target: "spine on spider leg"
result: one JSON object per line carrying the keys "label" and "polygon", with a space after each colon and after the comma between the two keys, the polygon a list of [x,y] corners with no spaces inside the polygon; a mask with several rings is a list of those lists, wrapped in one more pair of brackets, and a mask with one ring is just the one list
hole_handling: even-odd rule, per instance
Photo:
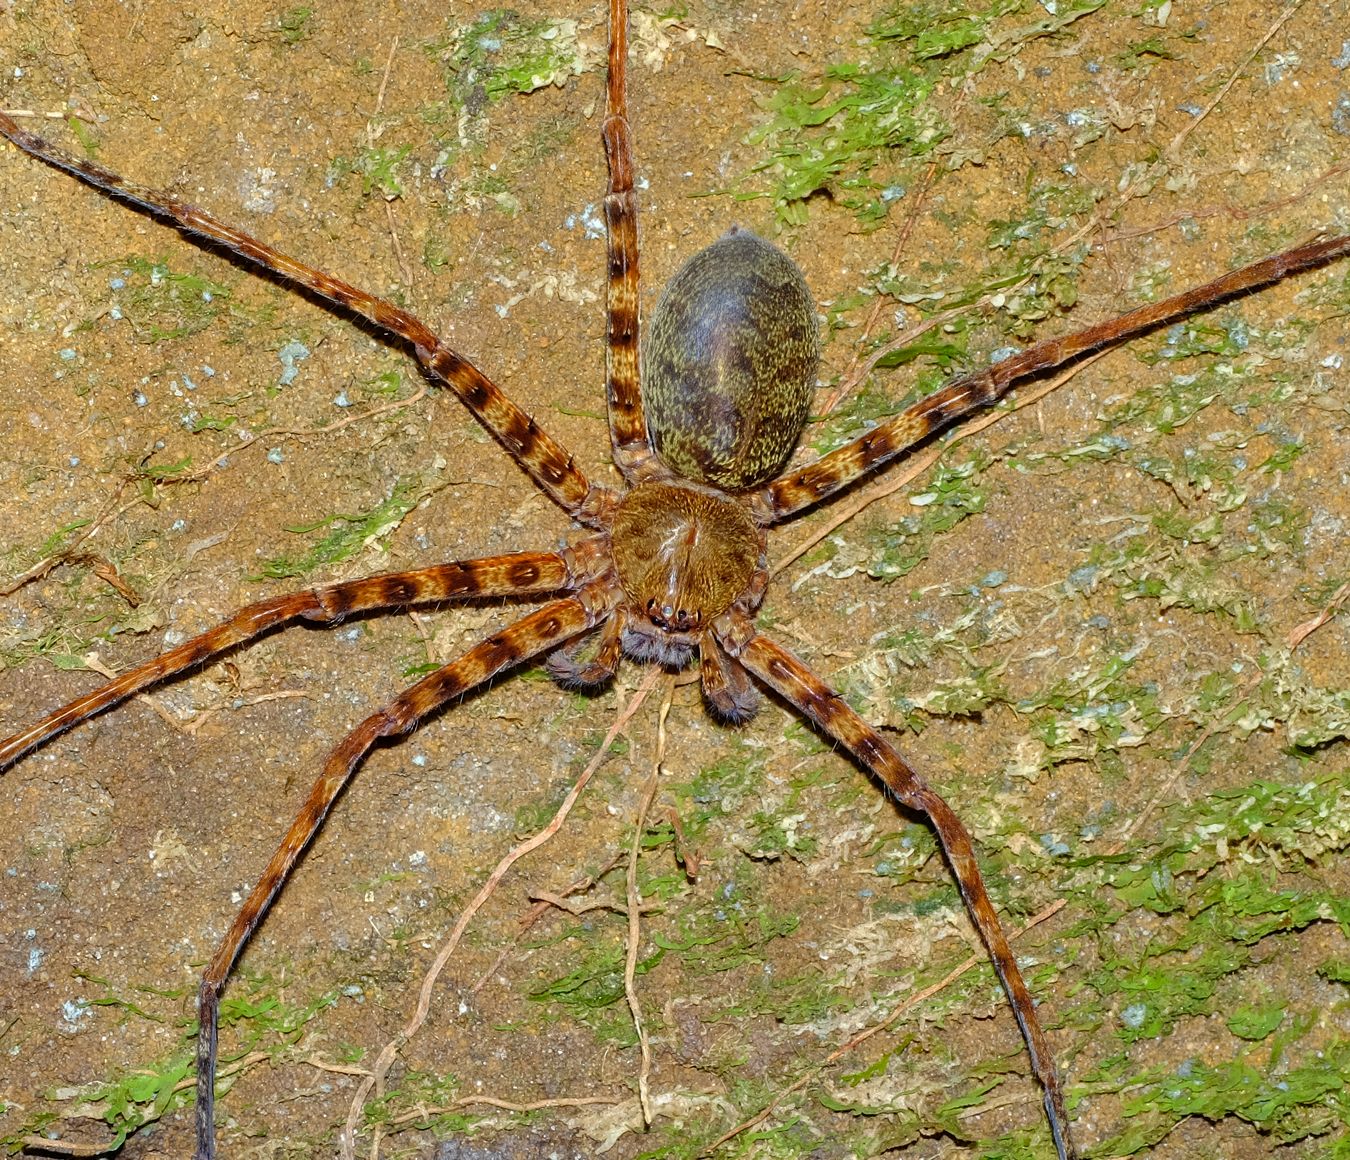
{"label": "spine on spider leg", "polygon": [[755,497],[754,506],[760,523],[774,523],[825,498],[961,417],[997,401],[1019,381],[1070,362],[1098,349],[1122,343],[1184,316],[1272,284],[1290,276],[1350,255],[1350,235],[1317,240],[1234,270],[1200,286],[1096,324],[1070,335],[1046,340],[985,369],[959,377],[859,439],[774,482]]}
{"label": "spine on spider leg", "polygon": [[200,1026],[197,1057],[197,1156],[202,1160],[213,1155],[213,1114],[219,999],[237,957],[323,823],[331,807],[369,751],[381,739],[409,732],[430,714],[509,667],[563,643],[592,628],[612,611],[619,597],[612,584],[596,580],[571,598],[555,601],[469,649],[455,661],[426,676],[361,723],[332,751],[318,780],[203,972],[199,990]]}
{"label": "spine on spider leg", "polygon": [[986,947],[1015,1014],[1036,1077],[1043,1089],[1045,1111],[1060,1160],[1075,1160],[1061,1082],[1035,1006],[983,882],[969,831],[947,804],[904,760],[892,746],[796,657],[769,639],[757,634],[744,641],[722,640],[728,651],[755,676],[801,710],[823,731],[849,749],[866,769],[883,782],[898,802],[925,815],[931,822],[958,883],[966,908]]}
{"label": "spine on spider leg", "polygon": [[337,277],[307,265],[169,193],[140,186],[95,163],[78,159],[23,129],[9,116],[0,112],[0,132],[23,151],[157,217],[167,218],[184,233],[216,242],[258,265],[363,317],[411,344],[422,366],[451,389],[485,427],[513,454],[544,492],[573,517],[594,524],[593,510],[603,502],[602,488],[593,489],[568,450],[541,429],[529,415],[507,397],[469,361],[441,343],[428,326],[408,312]]}
{"label": "spine on spider leg", "polygon": [[626,98],[627,6],[624,0],[611,0],[606,112],[602,135],[609,168],[609,186],[604,202],[607,236],[607,318],[606,383],[609,424],[614,458],[624,477],[631,480],[652,457],[639,389],[639,267],[636,198],[633,187],[633,164]]}
{"label": "spine on spider leg", "polygon": [[0,770],[8,767],[22,755],[69,728],[170,677],[199,666],[212,657],[296,619],[330,624],[354,613],[443,600],[482,596],[549,594],[587,578],[588,556],[580,562],[556,553],[521,553],[439,565],[412,571],[391,573],[276,597],[249,605],[217,626],[127,672],[58,709],[21,732],[0,741]]}

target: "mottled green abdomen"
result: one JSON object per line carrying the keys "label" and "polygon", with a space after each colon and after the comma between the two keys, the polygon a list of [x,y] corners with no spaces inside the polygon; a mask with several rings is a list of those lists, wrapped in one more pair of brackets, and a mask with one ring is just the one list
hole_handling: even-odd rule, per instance
{"label": "mottled green abdomen", "polygon": [[742,491],[767,483],[781,471],[796,443],[807,418],[820,354],[815,305],[798,266],[779,249],[748,231],[734,229],[687,261],[665,288],[650,321],[644,351],[642,395],[648,430],[657,454],[677,475],[728,491]]}

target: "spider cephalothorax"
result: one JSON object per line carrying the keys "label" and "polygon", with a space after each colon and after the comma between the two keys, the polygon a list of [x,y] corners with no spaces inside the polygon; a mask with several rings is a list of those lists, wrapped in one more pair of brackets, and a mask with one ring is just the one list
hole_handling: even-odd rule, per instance
{"label": "spider cephalothorax", "polygon": [[196,236],[217,243],[394,334],[412,351],[427,375],[448,387],[557,506],[589,531],[568,550],[523,552],[433,565],[269,598],[240,610],[219,625],[125,672],[0,742],[0,770],[66,729],[155,684],[289,622],[335,623],[349,614],[476,597],[530,598],[547,602],[418,681],[360,723],[333,749],[301,808],[202,974],[199,992],[196,1128],[198,1160],[214,1156],[214,1086],[220,997],[238,956],[365,756],[381,739],[395,737],[513,665],[540,656],[562,680],[591,685],[612,677],[623,655],[677,666],[698,658],[704,693],[720,716],[740,721],[754,712],[756,684],[771,690],[857,759],[896,801],[930,821],[1018,1019],[1060,1158],[1073,1155],[1063,1089],[1033,1002],[979,872],[971,837],[954,812],[892,746],[801,661],[761,630],[754,617],[766,590],[765,530],[855,482],[960,415],[995,401],[1021,378],[1350,252],[1350,237],[1319,239],[1074,334],[1040,343],[992,367],[958,377],[905,411],[811,464],[786,468],[809,408],[818,355],[816,311],[799,270],[779,249],[736,229],[685,263],[656,306],[646,355],[647,387],[639,387],[636,199],[625,93],[627,4],[611,0],[608,84],[603,136],[611,175],[605,203],[608,252],[607,404],[613,459],[626,484],[621,493],[592,482],[570,452],[409,311],[285,254],[167,193],[134,185],[95,163],[71,157],[0,113],[0,131],[19,148]]}
{"label": "spider cephalothorax", "polygon": [[620,501],[612,533],[617,572],[632,605],[632,632],[654,641],[665,640],[672,655],[664,658],[661,647],[635,649],[643,659],[657,658],[674,662],[679,651],[695,645],[701,633],[746,593],[762,561],[764,536],[741,503],[716,491],[685,482],[642,482]]}

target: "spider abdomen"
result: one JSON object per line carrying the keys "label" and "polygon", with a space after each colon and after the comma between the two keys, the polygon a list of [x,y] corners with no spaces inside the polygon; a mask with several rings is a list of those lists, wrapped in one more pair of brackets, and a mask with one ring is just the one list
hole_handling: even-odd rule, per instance
{"label": "spider abdomen", "polygon": [[657,454],[677,475],[727,491],[744,491],[774,479],[787,461],[806,421],[819,358],[819,337],[814,300],[797,265],[777,247],[747,231],[735,228],[688,260],[666,286],[653,313],[644,350],[642,394],[649,434]]}

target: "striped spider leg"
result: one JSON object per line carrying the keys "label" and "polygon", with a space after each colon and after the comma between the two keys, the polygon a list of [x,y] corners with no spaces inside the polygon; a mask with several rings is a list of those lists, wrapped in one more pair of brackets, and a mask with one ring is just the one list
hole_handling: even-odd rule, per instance
{"label": "striped spider leg", "polygon": [[580,553],[526,553],[454,563],[360,579],[262,601],[240,610],[224,623],[119,676],[0,743],[0,768],[5,768],[62,731],[112,707],[141,690],[163,682],[262,635],[296,621],[335,625],[350,615],[437,602],[485,597],[540,597],[567,591],[576,596],[555,600],[470,649],[462,657],[428,675],[358,725],[331,754],[322,773],[205,970],[199,991],[197,1130],[199,1157],[214,1155],[214,1095],[220,995],[239,954],[366,754],[379,740],[407,733],[427,716],[501,672],[593,627],[611,609],[613,588],[588,572],[577,556],[596,556],[583,545]]}
{"label": "striped spider leg", "polygon": [[1072,362],[1095,351],[1121,344],[1169,323],[1350,255],[1350,235],[1319,238],[1237,269],[1198,286],[1066,335],[1042,341],[989,367],[960,376],[890,420],[819,459],[772,482],[754,497],[757,516],[767,524],[777,523],[840,491],[970,413],[994,404],[1019,382]]}
{"label": "striped spider leg", "polygon": [[[1074,360],[1094,350],[1129,340],[1175,319],[1350,254],[1350,235],[1315,241],[1239,269],[1202,286],[1075,333],[1038,344],[987,369],[958,378],[894,418],[820,459],[774,481],[751,499],[757,516],[766,525],[778,524],[855,481],[960,418],[997,401],[1018,382]],[[975,927],[979,931],[1014,1010],[1045,1098],[1046,1114],[1060,1158],[1074,1155],[1063,1091],[1046,1038],[979,871],[970,834],[954,812],[879,732],[870,726],[800,660],[760,632],[739,610],[713,634],[724,651],[845,747],[907,808],[925,814],[937,833]]]}

